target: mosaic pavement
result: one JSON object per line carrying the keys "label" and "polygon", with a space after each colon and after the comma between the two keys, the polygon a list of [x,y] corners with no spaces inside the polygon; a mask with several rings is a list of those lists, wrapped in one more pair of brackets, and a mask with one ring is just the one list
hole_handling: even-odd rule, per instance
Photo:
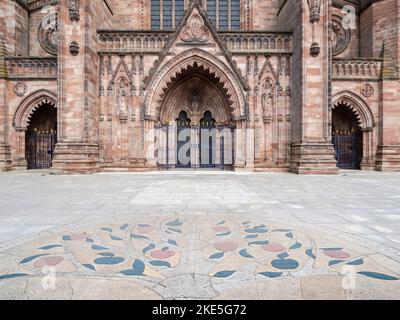
{"label": "mosaic pavement", "polygon": [[[36,239],[2,251],[0,255],[0,298],[11,299],[94,299],[111,298],[120,299],[298,299],[330,298],[335,299],[391,298],[400,296],[400,263],[370,249],[363,244],[342,240],[328,234],[261,219],[249,219],[236,217],[175,215],[162,217],[137,216],[133,219],[128,217],[124,220],[97,224],[68,226],[61,230],[44,233]],[[54,270],[56,274],[54,286],[49,288],[49,276]]]}
{"label": "mosaic pavement", "polygon": [[346,171],[338,176],[299,176],[287,174],[246,174],[211,172],[196,173],[102,174],[87,176],[52,176],[45,172],[17,172],[0,174],[0,299],[326,299],[400,299],[400,175]]}

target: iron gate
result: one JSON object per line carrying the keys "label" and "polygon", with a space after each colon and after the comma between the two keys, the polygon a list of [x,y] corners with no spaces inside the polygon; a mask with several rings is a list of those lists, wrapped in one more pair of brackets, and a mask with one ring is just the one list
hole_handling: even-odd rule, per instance
{"label": "iron gate", "polygon": [[344,169],[359,169],[360,161],[359,139],[357,134],[351,134],[347,135],[333,135],[333,142],[335,150],[337,163],[339,168]]}
{"label": "iron gate", "polygon": [[56,132],[40,132],[36,131],[31,133],[27,133],[26,146],[26,157],[28,165],[28,169],[47,169],[52,166],[53,154],[57,138]]}

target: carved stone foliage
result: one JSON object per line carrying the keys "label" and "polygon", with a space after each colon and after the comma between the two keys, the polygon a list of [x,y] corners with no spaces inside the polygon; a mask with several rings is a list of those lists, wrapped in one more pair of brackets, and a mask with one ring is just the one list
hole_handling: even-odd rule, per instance
{"label": "carved stone foliage", "polygon": [[69,13],[69,17],[71,21],[75,21],[78,22],[80,18],[79,7],[80,9],[80,1],[78,0],[67,0],[67,5]]}
{"label": "carved stone foliage", "polygon": [[24,83],[26,82],[18,82],[14,87],[14,92],[17,96],[21,97],[25,95],[28,89],[26,84]]}
{"label": "carved stone foliage", "polygon": [[364,97],[368,98],[374,94],[374,88],[368,83],[367,83],[360,89],[361,93]]}
{"label": "carved stone foliage", "polygon": [[203,43],[208,41],[210,37],[210,33],[209,29],[205,26],[202,18],[199,13],[195,10],[192,15],[188,18],[187,25],[182,29],[181,36],[181,40],[188,43],[199,42]]}
{"label": "carved stone foliage", "polygon": [[39,42],[42,48],[47,52],[53,55],[57,55],[58,39],[58,31],[57,14],[53,13],[43,18],[39,26],[38,32],[38,36]]}
{"label": "carved stone foliage", "polygon": [[334,59],[332,67],[333,75],[334,80],[344,79],[359,80],[359,79],[375,81],[379,79],[380,69],[381,71],[382,62],[378,60],[350,60]]}
{"label": "carved stone foliage", "polygon": [[332,52],[333,56],[336,56],[342,53],[348,48],[351,38],[351,33],[350,29],[345,29],[342,24],[342,17],[336,15],[332,15],[332,36],[331,40]]}

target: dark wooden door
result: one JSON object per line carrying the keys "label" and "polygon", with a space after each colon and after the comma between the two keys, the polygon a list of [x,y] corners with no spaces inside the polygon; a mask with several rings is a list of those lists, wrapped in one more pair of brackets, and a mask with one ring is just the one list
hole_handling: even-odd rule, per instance
{"label": "dark wooden door", "polygon": [[333,142],[336,154],[336,158],[339,168],[344,169],[360,169],[360,162],[361,158],[360,154],[361,150],[360,145],[360,139],[359,134],[353,134],[341,135],[337,134],[333,136]]}
{"label": "dark wooden door", "polygon": [[56,132],[42,132],[34,131],[36,132],[27,133],[26,144],[26,157],[28,165],[28,169],[47,169],[52,166],[53,154],[56,142],[57,137]]}

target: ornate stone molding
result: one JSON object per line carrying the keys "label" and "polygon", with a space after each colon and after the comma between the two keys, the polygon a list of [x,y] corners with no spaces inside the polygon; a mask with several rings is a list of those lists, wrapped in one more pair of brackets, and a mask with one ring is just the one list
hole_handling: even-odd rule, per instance
{"label": "ornate stone molding", "polygon": [[[158,53],[163,51],[173,33],[163,31],[155,32],[112,30],[100,30],[98,33],[98,51],[104,53],[108,52],[147,53]],[[292,34],[283,32],[218,32],[217,34],[220,38],[227,51],[237,54],[254,53],[264,54],[265,52],[276,53],[290,53],[293,51],[292,38]]]}
{"label": "ornate stone molding", "polygon": [[380,74],[382,66],[382,61],[378,59],[372,60],[355,59],[355,60],[338,59],[334,59],[332,68],[333,76],[333,80],[346,80],[357,81],[361,80],[378,81],[380,78]]}
{"label": "ornate stone molding", "polygon": [[57,58],[32,58],[10,57],[6,58],[8,74],[10,79],[33,79],[37,80],[44,79],[57,79]]}
{"label": "ornate stone molding", "polygon": [[260,53],[264,54],[265,52],[278,53],[291,53],[293,49],[292,42],[292,34],[290,33],[255,32],[221,32],[223,33],[218,33],[227,50],[233,53]]}
{"label": "ornate stone molding", "polygon": [[26,83],[24,82],[18,82],[14,87],[14,93],[19,97],[21,97],[25,95],[28,89]]}
{"label": "ornate stone molding", "polygon": [[309,6],[310,12],[310,22],[312,23],[319,22],[320,18],[321,4],[321,0],[307,0]]}

